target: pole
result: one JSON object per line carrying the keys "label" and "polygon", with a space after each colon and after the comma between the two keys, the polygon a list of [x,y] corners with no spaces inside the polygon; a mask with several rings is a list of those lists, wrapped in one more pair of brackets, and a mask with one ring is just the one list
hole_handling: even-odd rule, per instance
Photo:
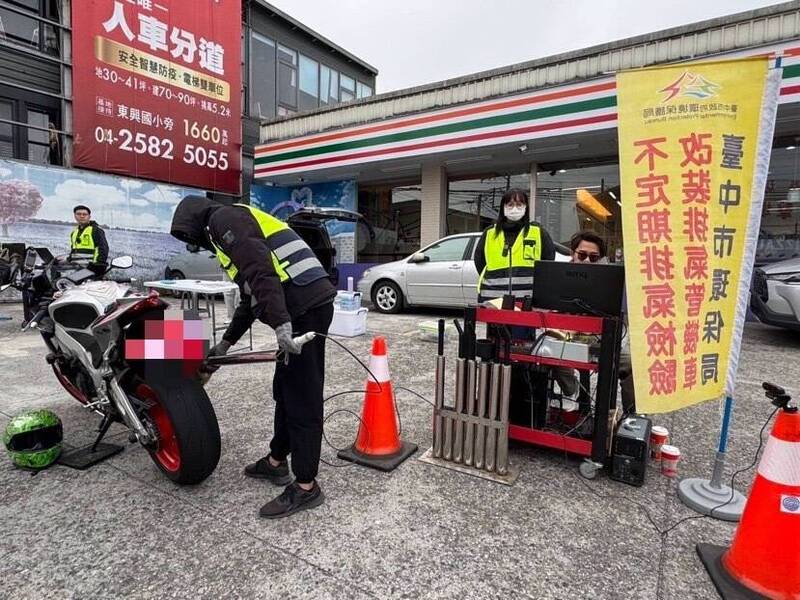
{"label": "pole", "polygon": [[683,479],[679,484],[678,495],[682,502],[697,512],[726,521],[739,521],[745,506],[746,498],[739,492],[722,482],[734,401],[732,395],[726,395],[725,399],[717,453],[714,462],[711,480],[696,478]]}

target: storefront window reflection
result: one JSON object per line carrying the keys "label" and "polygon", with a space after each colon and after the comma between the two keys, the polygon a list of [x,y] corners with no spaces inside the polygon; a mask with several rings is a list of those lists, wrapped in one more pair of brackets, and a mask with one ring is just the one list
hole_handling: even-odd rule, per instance
{"label": "storefront window reflection", "polygon": [[619,172],[618,164],[573,168],[563,168],[546,172],[539,172],[537,176],[536,207],[535,218],[548,230],[555,241],[565,243],[577,230],[589,230],[598,234],[607,242],[609,251],[612,256],[617,248],[622,246],[621,204],[623,200],[620,193]]}
{"label": "storefront window reflection", "polygon": [[526,173],[513,175],[495,176],[483,178],[456,180],[449,181],[447,207],[447,235],[454,234],[481,231],[490,225],[496,220],[502,197],[507,190],[513,188],[530,189],[530,176]]}
{"label": "storefront window reflection", "polygon": [[357,232],[358,262],[367,263],[383,263],[400,259],[418,250],[420,245],[421,187],[419,183],[398,186],[386,185],[358,186],[358,210],[372,226],[374,236],[371,240],[360,227]]}
{"label": "storefront window reflection", "polygon": [[800,256],[800,147],[795,143],[783,143],[773,148],[766,187],[756,258],[756,264],[766,264]]}

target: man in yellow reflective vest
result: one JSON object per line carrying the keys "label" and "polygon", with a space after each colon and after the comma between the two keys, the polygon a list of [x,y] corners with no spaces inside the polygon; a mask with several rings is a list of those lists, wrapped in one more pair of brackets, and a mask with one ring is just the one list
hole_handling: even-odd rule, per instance
{"label": "man in yellow reflective vest", "polygon": [[91,218],[91,211],[86,205],[77,205],[72,209],[77,226],[70,234],[70,248],[69,261],[83,261],[104,271],[107,261],[109,249],[104,230]]}
{"label": "man in yellow reflective vest", "polygon": [[[319,465],[323,425],[323,394],[325,367],[325,338],[333,316],[333,301],[337,293],[325,269],[307,243],[284,222],[253,207],[240,204],[224,205],[200,196],[188,196],[177,205],[170,233],[179,240],[205,248],[214,253],[231,279],[238,284],[242,293],[242,300],[220,342],[211,350],[210,355],[224,355],[257,318],[274,329],[279,347],[289,358],[288,362],[278,361],[273,380],[273,398],[275,402],[274,430],[268,455],[245,467],[245,475],[286,486],[283,492],[261,508],[260,515],[265,518],[281,518],[323,504],[324,497],[316,479]],[[300,348],[292,338],[308,332],[322,334]],[[287,458],[291,453],[294,479],[290,476]]]}

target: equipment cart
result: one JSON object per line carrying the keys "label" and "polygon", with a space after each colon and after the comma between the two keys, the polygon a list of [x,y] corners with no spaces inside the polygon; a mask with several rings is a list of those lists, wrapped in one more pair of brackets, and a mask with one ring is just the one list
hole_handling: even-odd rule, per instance
{"label": "equipment cart", "polygon": [[[587,458],[580,466],[580,474],[591,479],[606,465],[610,454],[616,419],[617,373],[622,334],[622,319],[618,317],[569,314],[544,310],[510,310],[475,307],[465,311],[465,328],[473,330],[476,323],[486,323],[490,339],[496,340],[500,358],[515,364],[525,363],[545,367],[565,367],[579,371],[582,380],[587,383],[590,373],[597,373],[598,377],[593,406],[584,382],[577,402],[586,419],[593,409],[593,427],[590,435],[571,432],[555,432],[540,419],[531,426],[509,424],[509,438],[539,446],[560,450]],[[599,350],[586,361],[568,360],[559,356],[547,356],[537,348],[536,342],[529,348],[515,340],[505,344],[495,339],[500,331],[520,331],[519,327],[531,330],[556,330],[581,334],[599,336]],[[550,406],[550,398],[544,390],[543,397],[538,398],[540,407],[546,413]],[[512,405],[517,400],[512,396],[510,400]],[[551,381],[550,372],[545,374]],[[545,388],[552,390],[552,384]]]}

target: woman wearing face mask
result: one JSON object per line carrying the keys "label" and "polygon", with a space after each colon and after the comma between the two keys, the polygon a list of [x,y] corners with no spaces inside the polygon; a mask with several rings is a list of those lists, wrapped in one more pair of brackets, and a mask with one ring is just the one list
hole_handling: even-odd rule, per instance
{"label": "woman wearing face mask", "polygon": [[478,301],[482,302],[502,297],[509,290],[509,277],[512,277],[512,293],[518,300],[533,293],[533,269],[537,260],[555,260],[555,246],[548,232],[535,223],[529,222],[528,194],[522,189],[510,189],[503,196],[496,222],[484,231],[479,241],[474,254],[474,263],[479,274],[478,291]]}

